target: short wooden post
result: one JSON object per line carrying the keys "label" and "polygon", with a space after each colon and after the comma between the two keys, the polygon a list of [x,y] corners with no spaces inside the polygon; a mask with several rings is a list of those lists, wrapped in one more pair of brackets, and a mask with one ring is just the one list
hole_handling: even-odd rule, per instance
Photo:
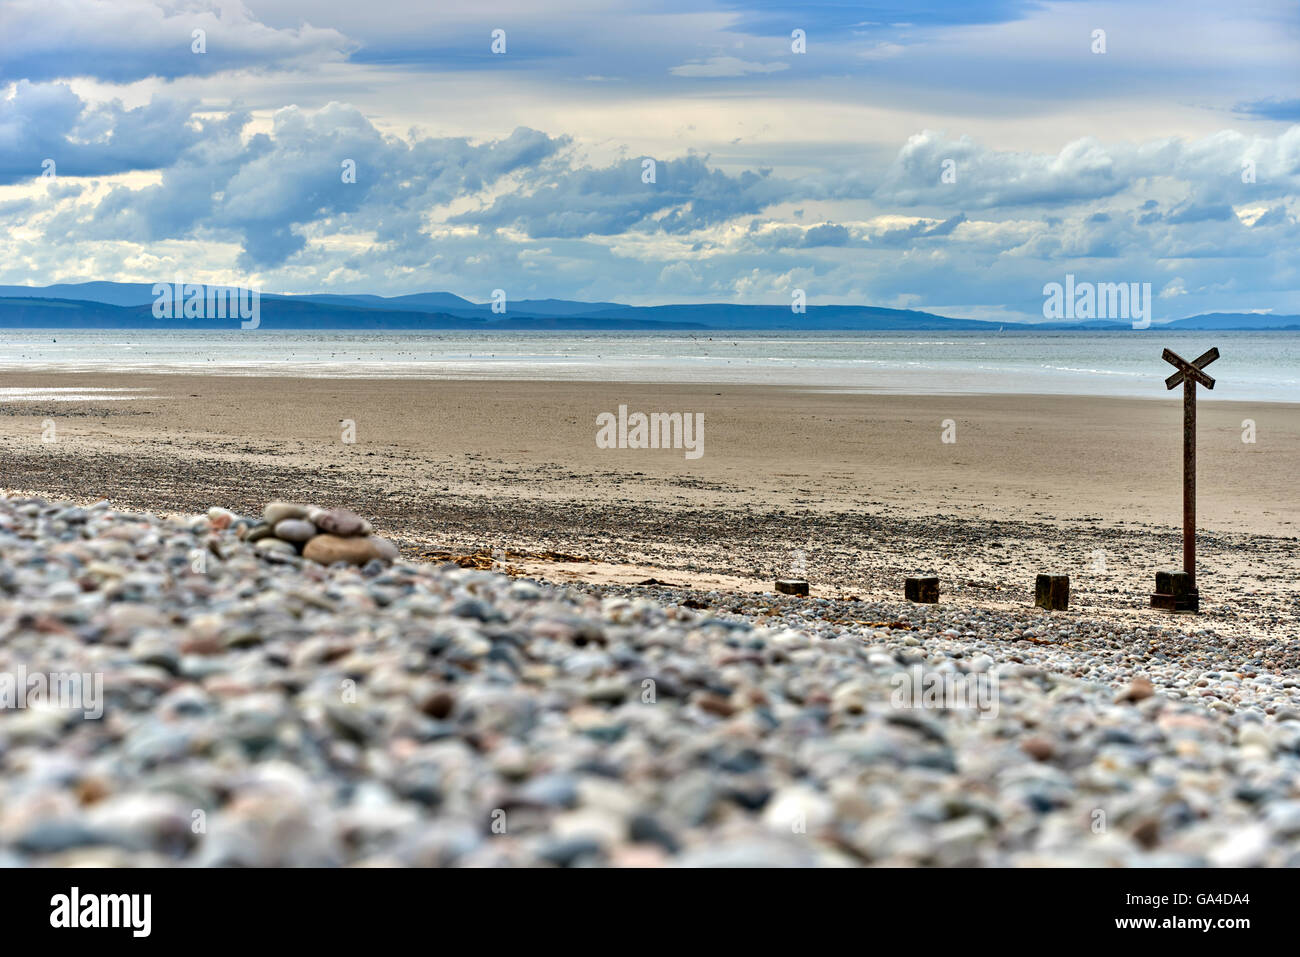
{"label": "short wooden post", "polygon": [[809,596],[809,583],[805,580],[787,579],[785,580],[776,580],[775,586],[778,593],[800,596]]}
{"label": "short wooden post", "polygon": [[1068,610],[1069,598],[1069,575],[1038,574],[1036,579],[1035,596],[1035,606],[1049,610]]}
{"label": "short wooden post", "polygon": [[905,598],[910,601],[920,603],[937,603],[939,599],[939,579],[936,575],[927,577],[910,577],[905,579]]}
{"label": "short wooden post", "polygon": [[1185,571],[1162,571],[1156,573],[1156,593],[1151,596],[1152,607],[1173,611],[1199,612],[1199,593],[1194,584],[1194,579]]}

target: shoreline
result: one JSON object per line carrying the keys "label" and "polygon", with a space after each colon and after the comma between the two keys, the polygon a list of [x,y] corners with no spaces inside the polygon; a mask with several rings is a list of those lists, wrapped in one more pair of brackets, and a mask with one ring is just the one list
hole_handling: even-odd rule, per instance
{"label": "shoreline", "polygon": [[[407,558],[506,551],[523,571],[559,582],[627,585],[653,578],[692,588],[715,582],[737,593],[762,592],[803,558],[814,596],[895,600],[904,577],[933,570],[942,577],[942,599],[973,608],[1004,609],[1029,605],[1036,573],[1070,574],[1073,610],[1135,625],[1153,620],[1147,604],[1156,572],[1181,565],[1181,405],[1107,398],[808,395],[781,387],[502,382],[487,388],[476,382],[119,375],[9,377],[6,386],[147,387],[157,395],[128,402],[0,403],[0,487],[86,503],[105,497],[117,507],[188,515],[218,505],[249,514],[270,498],[345,506],[372,517],[378,533],[398,543]],[[1250,404],[1260,434],[1256,445],[1242,444],[1238,405],[1201,409],[1198,568],[1205,614],[1187,621],[1243,638],[1259,633],[1291,639],[1300,629],[1300,503],[1292,493],[1300,465],[1300,425],[1289,406]],[[704,455],[693,461],[680,449],[600,449],[596,417],[622,404],[634,410],[697,412],[704,416]],[[956,422],[956,443],[943,444],[944,420]],[[354,424],[356,443],[344,444],[341,424]],[[50,423],[57,441],[40,441]]]}
{"label": "shoreline", "polygon": [[[5,389],[112,389],[117,395],[73,401],[13,400],[0,391],[0,442],[10,455],[91,451],[266,460],[268,455],[315,470],[347,470],[363,458],[380,458],[397,472],[479,456],[498,467],[494,490],[514,495],[525,482],[542,498],[563,492],[553,473],[565,469],[606,489],[619,484],[645,486],[652,498],[667,490],[697,501],[715,497],[775,503],[782,498],[844,506],[866,500],[926,514],[959,508],[976,517],[1099,518],[1106,524],[1139,520],[1172,527],[1181,524],[1181,395],[1147,399],[1006,394],[912,395],[768,385],[508,380],[341,378],[116,373],[28,373],[5,375]],[[1207,530],[1280,534],[1300,528],[1300,503],[1291,492],[1300,471],[1300,426],[1289,403],[1200,400],[1198,521]],[[696,461],[662,450],[597,449],[597,416],[621,405],[634,410],[702,413],[706,422],[705,454]],[[54,443],[40,443],[40,425],[47,417],[62,425]],[[340,422],[356,422],[356,443],[343,444]],[[1246,418],[1256,423],[1255,443],[1243,442]],[[942,442],[947,419],[957,426],[951,443]]]}
{"label": "shoreline", "polygon": [[[548,378],[544,376],[504,375],[487,370],[481,375],[466,375],[461,372],[441,374],[395,374],[390,367],[401,364],[397,361],[360,373],[310,373],[301,368],[285,373],[269,373],[264,366],[236,372],[229,367],[196,366],[171,369],[158,368],[109,370],[98,365],[72,369],[65,364],[38,365],[27,362],[0,366],[6,384],[29,376],[46,378],[135,378],[166,381],[190,377],[212,379],[370,383],[439,383],[478,387],[495,384],[517,384],[544,387],[566,387],[570,386],[646,388],[660,386],[682,389],[750,389],[784,391],[796,395],[887,397],[906,399],[938,398],[965,399],[1061,400],[1066,399],[1124,402],[1156,402],[1181,401],[1181,393],[1172,391],[1137,394],[1103,394],[1076,392],[945,390],[910,391],[902,388],[834,385],[822,386],[797,382],[761,382],[700,379],[611,378]],[[1300,408],[1300,398],[1290,402],[1274,399],[1222,398],[1204,389],[1198,393],[1198,407],[1204,404],[1214,407],[1244,406],[1286,409]],[[0,406],[7,400],[0,390]],[[303,362],[305,368],[315,363]]]}

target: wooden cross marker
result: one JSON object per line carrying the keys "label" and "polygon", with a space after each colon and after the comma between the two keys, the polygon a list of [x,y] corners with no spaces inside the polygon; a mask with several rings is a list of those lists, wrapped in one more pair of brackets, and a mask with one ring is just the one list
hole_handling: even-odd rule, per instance
{"label": "wooden cross marker", "polygon": [[1196,387],[1198,383],[1209,389],[1214,389],[1215,380],[1202,370],[1220,356],[1217,348],[1212,348],[1190,363],[1166,347],[1161,357],[1179,370],[1165,380],[1166,387],[1171,390],[1181,384],[1184,388],[1184,436],[1183,451],[1184,467],[1183,500],[1183,534],[1184,572],[1187,577],[1186,588],[1191,596],[1191,604],[1188,610],[1197,610],[1195,579],[1195,498],[1196,476]]}

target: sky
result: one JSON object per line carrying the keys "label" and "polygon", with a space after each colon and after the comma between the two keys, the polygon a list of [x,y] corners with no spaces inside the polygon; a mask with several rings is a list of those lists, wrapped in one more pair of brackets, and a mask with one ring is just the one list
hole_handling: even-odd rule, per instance
{"label": "sky", "polygon": [[787,304],[800,288],[810,305],[852,303],[1007,321],[1043,319],[1044,285],[1065,280],[1151,284],[1155,320],[1222,311],[1300,314],[1300,3],[1288,2],[982,2],[804,3],[769,0],[246,0],[0,0],[0,284],[172,280],[247,285],[269,292],[455,293],[482,302],[501,288],[510,300],[550,297],[645,304],[700,302]]}

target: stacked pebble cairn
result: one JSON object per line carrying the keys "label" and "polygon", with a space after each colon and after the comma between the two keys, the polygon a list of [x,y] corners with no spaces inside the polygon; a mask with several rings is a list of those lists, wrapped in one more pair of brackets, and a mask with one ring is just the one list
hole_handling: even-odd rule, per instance
{"label": "stacked pebble cairn", "polygon": [[398,548],[386,539],[373,535],[370,523],[352,511],[340,508],[332,509],[282,502],[271,502],[265,506],[261,522],[240,516],[224,508],[210,508],[207,519],[215,530],[231,528],[241,538],[254,544],[255,551],[272,560],[280,556],[299,556],[326,566],[340,562],[363,567],[372,561],[391,562],[398,557]]}

